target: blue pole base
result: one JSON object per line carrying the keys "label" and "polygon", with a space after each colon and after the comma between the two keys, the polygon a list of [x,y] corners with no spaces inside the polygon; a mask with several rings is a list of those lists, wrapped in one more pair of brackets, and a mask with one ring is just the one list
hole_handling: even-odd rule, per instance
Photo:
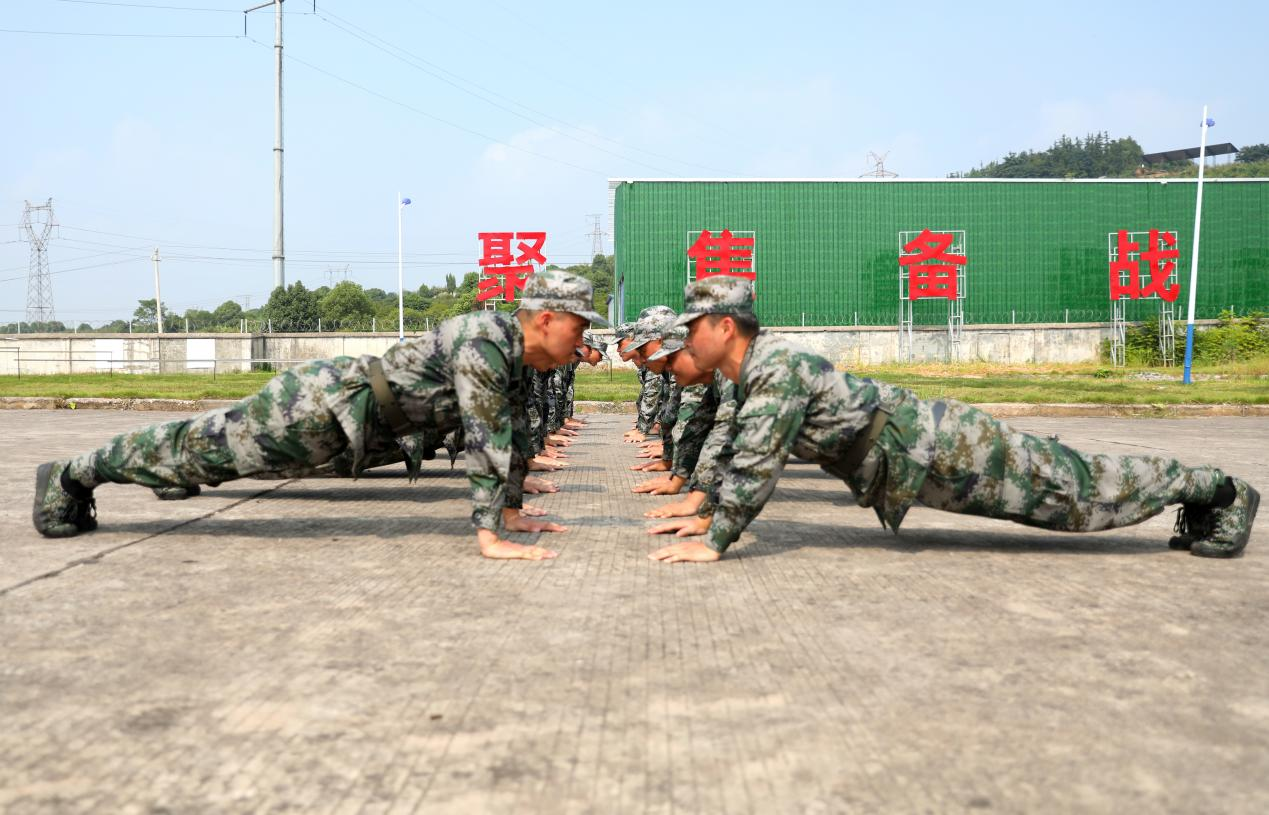
{"label": "blue pole base", "polygon": [[1192,364],[1194,333],[1194,324],[1191,322],[1187,324],[1184,363],[1183,384],[1192,384],[1191,372]]}

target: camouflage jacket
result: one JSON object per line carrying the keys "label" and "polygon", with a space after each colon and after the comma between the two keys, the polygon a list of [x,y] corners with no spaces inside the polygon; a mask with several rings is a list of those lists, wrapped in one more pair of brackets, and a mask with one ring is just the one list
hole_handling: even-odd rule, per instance
{"label": "camouflage jacket", "polygon": [[[824,358],[762,330],[750,343],[740,369],[735,412],[717,462],[721,478],[707,544],[720,553],[736,540],[769,499],[790,453],[819,464],[826,470],[847,480],[862,506],[873,506],[884,523],[896,530],[922,483],[934,450],[934,435],[944,404],[937,402],[924,402],[902,389],[839,372]],[[841,465],[858,433],[866,431],[879,407],[892,414],[873,449],[856,472],[843,472]]]}
{"label": "camouflage jacket", "polygon": [[650,433],[652,427],[657,421],[658,412],[661,404],[664,382],[666,375],[660,375],[647,371],[644,375],[638,405],[638,417],[635,429],[646,435]]}
{"label": "camouflage jacket", "polygon": [[[711,502],[716,502],[719,484],[717,460],[732,431],[731,422],[735,412],[736,398],[736,387],[720,371],[716,371],[713,382],[706,386],[707,394],[687,428],[683,429],[681,446],[688,448],[680,453],[676,448],[676,456],[682,466],[676,465],[675,475],[690,475],[689,490],[707,492]],[[696,458],[691,459],[694,447]]]}
{"label": "camouflage jacket", "polygon": [[[449,319],[421,336],[392,346],[382,357],[382,369],[399,406],[416,431],[439,437],[461,428],[464,437],[466,470],[472,493],[474,526],[497,531],[501,528],[501,509],[521,507],[523,482],[531,450],[524,399],[523,333],[515,316],[494,312],[477,312]],[[382,427],[366,371],[374,357],[367,355],[354,360],[345,371],[338,415],[364,427]],[[364,434],[348,436],[354,448],[354,471],[358,470],[365,448]]]}
{"label": "camouflage jacket", "polygon": [[673,432],[676,426],[683,391],[683,387],[679,386],[672,375],[667,373],[668,392],[662,403],[658,412],[658,421],[660,425],[660,435],[663,449],[661,459],[666,462],[672,462],[675,446]]}

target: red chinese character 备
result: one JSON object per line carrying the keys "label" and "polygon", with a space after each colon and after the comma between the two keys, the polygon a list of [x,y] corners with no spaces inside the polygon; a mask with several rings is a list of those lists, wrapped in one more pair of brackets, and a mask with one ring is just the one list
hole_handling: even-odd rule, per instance
{"label": "red chinese character \u5907", "polygon": [[728,229],[723,229],[717,236],[705,228],[686,253],[689,258],[696,261],[696,279],[702,279],[718,275],[742,277],[751,281],[756,281],[756,273],[753,269],[754,237],[737,237]]}
{"label": "red chinese character \u5907", "polygon": [[901,267],[909,267],[908,295],[911,300],[933,297],[937,298],[958,299],[958,266],[966,265],[967,257],[948,252],[955,237],[950,233],[934,233],[925,228],[918,236],[904,245],[899,261]]}
{"label": "red chinese character \u5907", "polygon": [[[546,260],[542,250],[547,236],[545,232],[482,232],[477,235],[482,244],[482,255],[478,263],[482,268],[482,278],[478,284],[477,302],[482,302],[500,295],[509,303],[516,299],[516,293],[524,288],[528,278],[534,271],[534,263],[545,266]],[[513,252],[512,240],[517,241]]]}

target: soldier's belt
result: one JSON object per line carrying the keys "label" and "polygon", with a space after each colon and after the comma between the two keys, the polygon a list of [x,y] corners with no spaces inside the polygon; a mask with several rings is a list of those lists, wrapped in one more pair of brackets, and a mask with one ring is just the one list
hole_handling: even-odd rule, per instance
{"label": "soldier's belt", "polygon": [[842,460],[842,471],[849,474],[857,470],[880,435],[892,412],[879,407],[874,413],[866,431],[857,435],[856,439],[845,455]]}
{"label": "soldier's belt", "polygon": [[381,360],[377,358],[370,362],[367,370],[369,382],[382,415],[397,436],[407,435],[412,432],[413,426],[397,403],[392,393],[388,382],[382,368]]}

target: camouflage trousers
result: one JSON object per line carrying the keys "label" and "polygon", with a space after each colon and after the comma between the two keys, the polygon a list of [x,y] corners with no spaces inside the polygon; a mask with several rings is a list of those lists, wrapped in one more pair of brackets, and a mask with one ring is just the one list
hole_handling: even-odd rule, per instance
{"label": "camouflage trousers", "polygon": [[[101,448],[73,459],[68,467],[71,477],[90,487],[104,482],[133,483],[151,487],[215,484],[245,477],[294,477],[330,471],[342,474],[406,458],[389,430],[364,412],[346,410],[350,403],[367,403],[369,399],[342,400],[344,360],[321,360],[287,370],[270,380],[260,392],[228,407],[120,434]],[[355,467],[348,452],[350,432],[359,434],[360,457]]]}
{"label": "camouflage trousers", "polygon": [[1055,439],[1019,432],[982,410],[957,402],[909,400],[911,409],[896,411],[877,445],[847,481],[864,506],[873,506],[883,521],[896,530],[908,507],[915,502],[939,510],[1002,519],[1056,531],[1087,532],[1134,525],[1162,512],[1170,503],[1210,503],[1226,474],[1210,466],[1191,467],[1167,457],[1091,454],[1074,450]]}

